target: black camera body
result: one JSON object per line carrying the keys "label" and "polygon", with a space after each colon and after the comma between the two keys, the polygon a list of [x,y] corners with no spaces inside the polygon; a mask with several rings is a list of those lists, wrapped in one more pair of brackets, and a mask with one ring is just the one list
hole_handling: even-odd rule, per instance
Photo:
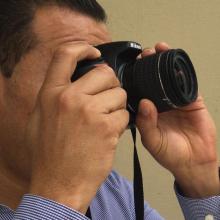
{"label": "black camera body", "polygon": [[198,95],[198,85],[195,71],[192,63],[189,57],[185,51],[181,49],[174,49],[148,56],[144,58],[137,59],[137,57],[142,51],[141,45],[135,42],[127,41],[123,41],[119,42],[115,42],[99,45],[96,48],[100,50],[101,54],[101,58],[93,60],[86,60],[79,62],[71,80],[74,81],[94,68],[96,64],[106,63],[115,71],[116,75],[120,82],[122,87],[126,90],[128,96],[127,107],[131,115],[135,116],[138,110],[138,106],[141,99],[149,99],[154,102],[159,112],[163,112],[169,110],[185,106],[195,101]]}

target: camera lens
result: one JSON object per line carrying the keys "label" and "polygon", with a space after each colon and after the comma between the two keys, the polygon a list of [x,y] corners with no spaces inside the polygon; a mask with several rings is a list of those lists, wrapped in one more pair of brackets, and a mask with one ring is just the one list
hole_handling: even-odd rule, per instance
{"label": "camera lens", "polygon": [[123,68],[120,69],[121,73],[118,74],[123,77],[121,77],[122,84],[124,88],[128,94],[128,107],[133,113],[137,112],[139,101],[144,98],[150,99],[156,106],[159,112],[161,112],[180,107],[185,106],[192,102],[196,100],[197,96],[198,87],[196,75],[194,68],[190,59],[186,52],[180,49],[176,49],[174,50],[169,50],[161,53],[157,53],[153,55],[137,60],[135,62],[126,64]]}

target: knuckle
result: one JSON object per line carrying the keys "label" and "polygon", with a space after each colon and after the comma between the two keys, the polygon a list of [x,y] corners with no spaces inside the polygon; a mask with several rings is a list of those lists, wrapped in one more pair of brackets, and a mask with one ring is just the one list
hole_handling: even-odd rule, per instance
{"label": "knuckle", "polygon": [[111,74],[115,74],[113,69],[108,65],[105,65],[103,68],[106,73]]}
{"label": "knuckle", "polygon": [[126,102],[127,98],[127,93],[123,88],[119,88],[121,95],[123,97],[123,101],[124,99]]}
{"label": "knuckle", "polygon": [[127,126],[129,122],[129,113],[126,113],[122,122],[121,123],[121,130],[123,130],[124,132],[124,130]]}
{"label": "knuckle", "polygon": [[120,87],[121,85],[120,81],[119,80],[115,74],[115,72],[113,77],[112,75],[112,81],[114,85]]}
{"label": "knuckle", "polygon": [[127,127],[129,123],[130,118],[130,114],[126,109],[125,114],[125,127]]}
{"label": "knuckle", "polygon": [[121,136],[121,132],[122,134],[128,125],[130,117],[129,113],[125,108],[123,111],[122,109],[121,119],[118,123],[117,125],[117,129],[116,129],[119,133]]}
{"label": "knuckle", "polygon": [[102,73],[107,75],[114,74],[114,72],[112,68],[107,65],[101,65],[103,66],[99,66],[98,68]]}
{"label": "knuckle", "polygon": [[58,104],[59,110],[67,112],[65,111],[68,111],[72,109],[72,102],[70,94],[66,91],[62,92],[58,97]]}
{"label": "knuckle", "polygon": [[54,58],[57,60],[61,59],[59,58],[68,57],[72,57],[73,59],[76,58],[76,55],[74,51],[71,47],[63,46],[61,47],[59,47],[56,51],[54,55]]}
{"label": "knuckle", "polygon": [[95,102],[89,101],[85,102],[82,102],[80,106],[80,111],[82,115],[87,122],[91,122],[94,116],[96,107],[94,103]]}
{"label": "knuckle", "polygon": [[114,71],[111,67],[107,66],[105,66],[102,70],[102,74],[106,75],[104,76],[107,77],[109,81],[114,83],[114,84],[119,86],[120,84],[120,83]]}

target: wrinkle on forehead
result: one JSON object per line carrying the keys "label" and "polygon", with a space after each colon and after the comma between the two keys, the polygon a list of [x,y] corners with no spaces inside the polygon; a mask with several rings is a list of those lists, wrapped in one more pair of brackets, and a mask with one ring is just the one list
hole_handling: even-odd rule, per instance
{"label": "wrinkle on forehead", "polygon": [[85,41],[92,45],[96,45],[112,41],[108,32],[105,24],[101,22],[98,22],[88,16],[79,13],[66,8],[62,8],[54,6],[47,6],[37,10],[35,18],[32,25],[34,33],[36,33],[39,43],[43,44],[47,44],[47,46],[52,47],[65,43],[73,41]]}

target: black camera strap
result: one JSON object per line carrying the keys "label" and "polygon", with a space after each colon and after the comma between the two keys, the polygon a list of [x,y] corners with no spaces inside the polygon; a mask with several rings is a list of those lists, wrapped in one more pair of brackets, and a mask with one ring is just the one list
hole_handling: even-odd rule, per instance
{"label": "black camera strap", "polygon": [[135,126],[131,126],[130,129],[131,131],[134,144],[134,159],[133,157],[134,163],[134,179],[133,184],[134,192],[134,198],[135,208],[136,220],[144,220],[144,199],[143,184],[142,173],[139,159],[136,144],[136,128]]}
{"label": "black camera strap", "polygon": [[[134,155],[133,159],[134,165],[134,180],[133,184],[134,194],[134,200],[135,208],[136,220],[144,220],[144,199],[143,184],[142,173],[138,155],[137,151],[136,142],[136,128],[135,126],[131,126],[130,129],[131,131],[134,144]],[[86,215],[88,218],[92,219],[90,208],[87,211]]]}
{"label": "black camera strap", "polygon": [[91,214],[90,207],[89,207],[86,213],[86,216],[91,219],[92,219]]}

